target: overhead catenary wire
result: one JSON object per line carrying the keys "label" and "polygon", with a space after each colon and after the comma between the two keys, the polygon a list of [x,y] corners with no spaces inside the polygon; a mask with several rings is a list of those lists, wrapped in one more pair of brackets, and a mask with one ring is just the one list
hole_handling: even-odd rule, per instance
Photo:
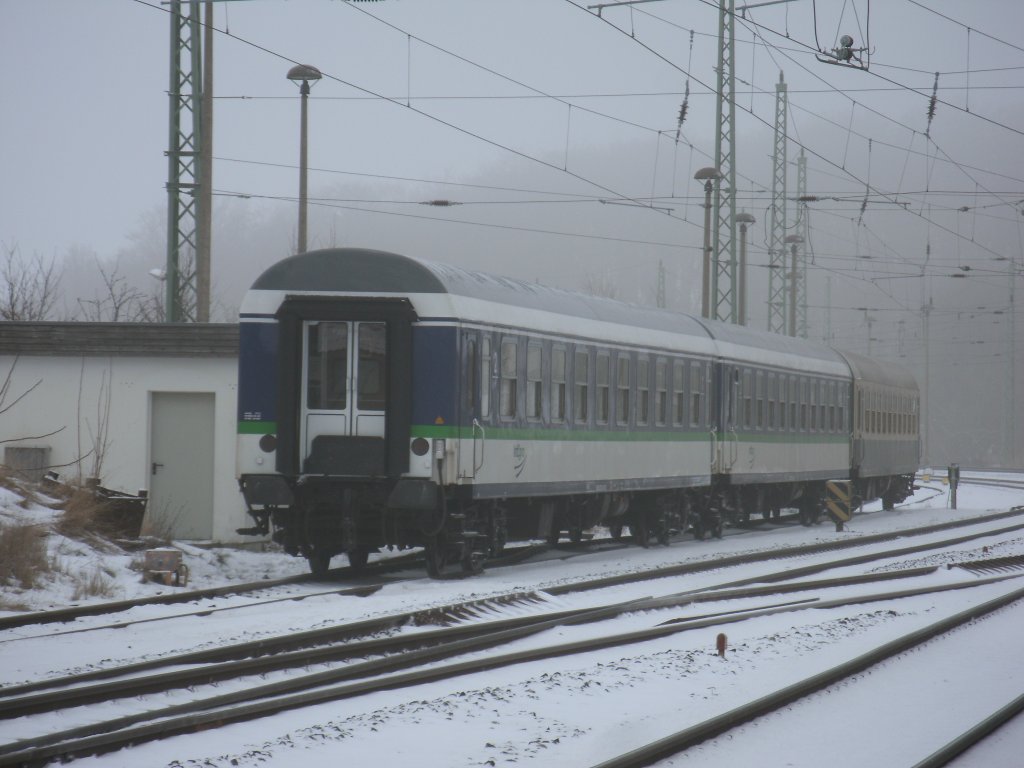
{"label": "overhead catenary wire", "polygon": [[[861,184],[867,184],[855,174],[826,157],[821,153],[803,143],[796,141],[797,146],[802,147],[808,153],[821,160],[827,164],[847,173],[852,180]],[[669,66],[693,77],[692,73],[687,73],[678,65],[639,39],[631,38],[636,43]],[[621,29],[605,19],[597,17],[571,0],[565,0],[569,5],[586,13],[593,18],[603,21],[614,29],[622,33]],[[929,220],[929,224],[953,236],[958,236],[957,232],[944,225]],[[765,118],[741,106],[737,105],[766,127],[770,128]],[[985,245],[978,243],[977,247],[994,255],[998,255],[998,253]],[[923,212],[908,209],[908,212],[924,220]],[[695,81],[705,88],[710,89],[710,86],[694,76]],[[880,190],[874,190],[890,199],[892,198],[891,193],[885,193]],[[774,34],[781,34],[776,31],[758,24],[759,28],[767,29]],[[708,0],[700,0],[703,4],[717,6]],[[741,20],[742,23],[750,20]],[[876,189],[867,185],[871,189]]]}
{"label": "overhead catenary wire", "polygon": [[[634,202],[639,207],[653,211],[686,224],[696,225],[661,209],[656,209],[638,202],[631,197],[568,169],[559,168],[557,165],[477,133],[411,105],[407,106],[400,101],[325,71],[321,70],[322,77],[342,84],[368,95],[398,106],[464,135],[533,163],[558,171],[624,201]],[[274,57],[295,65],[299,63],[285,55],[260,44],[224,30],[215,30],[220,34]],[[436,49],[508,81],[537,92],[541,91],[444,49],[414,36],[418,42]],[[344,3],[345,7],[360,11],[404,35],[408,33],[352,4]],[[148,0],[133,0],[139,4],[166,13],[170,12]]]}
{"label": "overhead catenary wire", "polygon": [[[482,137],[470,131],[467,131],[458,126],[453,125],[442,120],[438,121],[464,133],[468,135],[473,136],[489,143],[495,146],[503,149],[507,149],[520,155],[536,161],[538,158],[533,158],[528,155],[519,152],[513,149],[504,146],[499,143],[491,141],[485,137]],[[614,191],[608,190],[615,196],[621,199],[627,199],[637,203],[647,208],[654,208],[649,199],[646,202],[648,203],[646,205],[642,204],[645,198],[632,195],[623,195],[620,193]],[[437,119],[427,113],[418,110],[414,110],[427,117],[431,119]],[[656,132],[656,129],[652,129],[645,126],[641,126],[634,123],[635,126],[647,130],[651,130]],[[373,93],[368,91],[366,92],[371,95],[368,97],[377,98],[384,98],[377,94],[371,94]],[[879,190],[877,194],[883,197],[891,197],[891,195],[884,193]],[[587,179],[581,176],[578,176],[579,179],[588,183],[594,183]],[[689,144],[692,153],[694,149],[693,143]],[[851,174],[847,174],[852,178],[856,179],[856,177]],[[341,82],[346,82],[337,78],[333,78],[338,80]],[[558,170],[562,170],[564,169],[557,169],[558,166],[552,166]],[[812,154],[818,155],[812,149]],[[546,98],[549,96],[544,95],[545,96],[538,96]],[[567,106],[571,109],[571,104]],[[870,189],[870,185],[867,185],[869,189]],[[357,88],[359,86],[352,86]],[[539,161],[543,163],[545,161]],[[601,185],[595,185],[599,187]],[[684,221],[686,219],[680,219]],[[679,217],[672,217],[675,218]]]}

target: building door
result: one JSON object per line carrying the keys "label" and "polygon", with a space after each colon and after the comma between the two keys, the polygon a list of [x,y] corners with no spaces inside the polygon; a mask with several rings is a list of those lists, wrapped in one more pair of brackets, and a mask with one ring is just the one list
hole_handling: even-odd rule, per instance
{"label": "building door", "polygon": [[314,441],[318,436],[337,437],[356,436],[384,438],[386,422],[387,364],[387,323],[372,321],[307,321],[305,325],[302,415],[302,459],[312,455]]}
{"label": "building door", "polygon": [[215,394],[210,393],[151,392],[150,476],[150,498],[148,506],[146,531],[155,535],[186,539],[211,539],[213,529]]}

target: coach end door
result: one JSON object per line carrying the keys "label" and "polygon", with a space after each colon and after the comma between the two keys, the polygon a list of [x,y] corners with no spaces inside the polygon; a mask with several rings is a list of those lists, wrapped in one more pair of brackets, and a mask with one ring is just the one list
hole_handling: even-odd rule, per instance
{"label": "coach end door", "polygon": [[388,378],[387,323],[375,321],[305,321],[303,325],[303,377],[300,421],[303,471],[310,474],[353,475],[383,475],[385,465],[384,440],[386,427]]}

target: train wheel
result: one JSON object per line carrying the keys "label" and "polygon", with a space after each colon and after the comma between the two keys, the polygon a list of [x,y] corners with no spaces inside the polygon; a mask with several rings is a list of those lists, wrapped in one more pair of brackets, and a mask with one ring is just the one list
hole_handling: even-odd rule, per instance
{"label": "train wheel", "polygon": [[570,541],[574,544],[578,544],[582,542],[583,536],[583,532],[582,528],[575,525],[570,527],[568,532]]}
{"label": "train wheel", "polygon": [[623,529],[623,524],[614,524],[609,526],[609,530],[611,538],[615,541],[621,541],[622,537]]}
{"label": "train wheel", "polygon": [[723,536],[723,522],[719,517],[715,522],[712,530],[714,538],[721,539]]}
{"label": "train wheel", "polygon": [[348,551],[347,555],[350,567],[357,572],[362,570],[366,565],[368,560],[369,550],[365,548],[359,547]]}
{"label": "train wheel", "polygon": [[649,548],[650,544],[650,531],[648,523],[645,517],[639,517],[641,518],[630,524],[630,529],[635,543],[644,548]]}
{"label": "train wheel", "polygon": [[321,578],[327,575],[332,555],[320,548],[313,547],[307,557],[311,572],[316,578]]}
{"label": "train wheel", "polygon": [[448,561],[447,552],[447,543],[443,536],[438,535],[429,538],[426,543],[424,555],[427,573],[432,578],[440,578]]}

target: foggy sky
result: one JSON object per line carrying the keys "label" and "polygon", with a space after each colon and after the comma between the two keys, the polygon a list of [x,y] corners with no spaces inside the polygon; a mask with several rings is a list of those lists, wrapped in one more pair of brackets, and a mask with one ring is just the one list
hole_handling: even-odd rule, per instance
{"label": "foggy sky", "polygon": [[[666,269],[669,307],[697,312],[703,195],[692,173],[713,162],[717,9],[699,0],[669,0],[594,13],[566,0],[390,0],[352,5],[324,0],[219,2],[215,11],[214,286],[224,320],[260,270],[294,250],[299,96],[285,75],[294,62],[312,63],[325,73],[310,98],[310,244],[382,248],[577,289],[602,279],[625,300],[653,302],[659,261]],[[1024,389],[1008,322],[1012,279],[1022,265],[1021,202],[1024,198],[1024,55],[1013,35],[1024,26],[1024,7],[1012,0],[975,3],[929,0],[922,4],[974,28],[971,32],[906,0],[873,3],[866,28],[867,0],[799,2],[749,11],[764,38],[752,46],[754,28],[736,23],[738,204],[758,218],[750,233],[751,325],[766,326],[766,248],[776,81],[782,68],[789,87],[789,162],[806,146],[809,193],[823,198],[810,206],[814,261],[808,272],[811,336],[829,336],[839,346],[907,362],[923,380],[923,305],[930,303],[932,401],[985,401],[979,411],[952,406],[941,422],[949,454],[968,432],[973,456],[1005,443],[1011,366],[1017,366],[1016,391]],[[0,2],[0,96],[0,244],[59,258],[78,253],[66,290],[87,285],[90,261],[119,259],[133,279],[145,283],[148,269],[163,266],[162,217],[166,205],[169,29],[166,6],[124,0]],[[827,49],[840,33],[871,36],[870,73],[819,63],[805,46],[815,44],[814,10],[818,39]],[[689,71],[689,112],[677,144],[676,120]],[[938,103],[930,126],[926,116],[935,71],[940,71]],[[442,208],[417,204],[438,198],[461,204]],[[789,195],[796,193],[796,167],[790,167]]]}

